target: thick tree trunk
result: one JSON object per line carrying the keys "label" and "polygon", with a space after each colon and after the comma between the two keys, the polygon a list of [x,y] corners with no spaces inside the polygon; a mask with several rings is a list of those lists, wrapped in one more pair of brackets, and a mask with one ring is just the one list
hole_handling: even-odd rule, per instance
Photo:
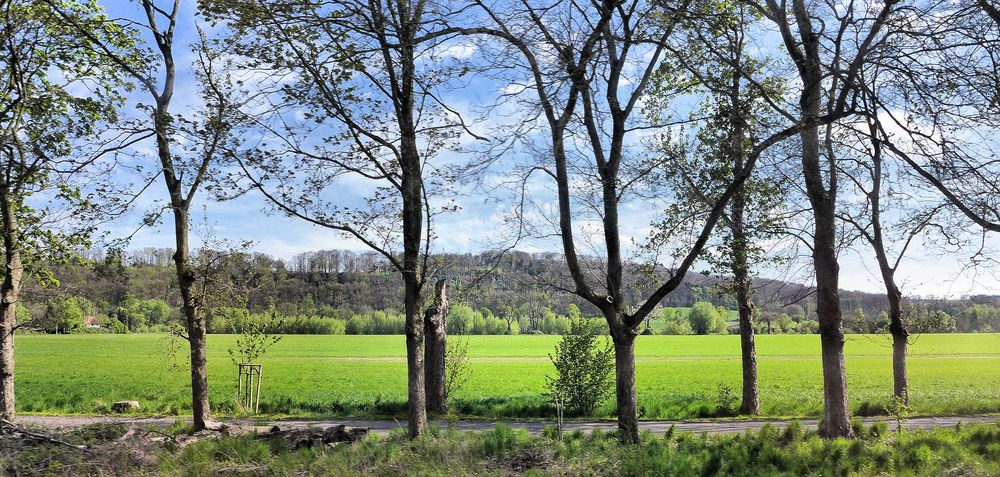
{"label": "thick tree trunk", "polygon": [[742,369],[742,399],[739,412],[745,415],[758,415],[760,410],[755,342],[755,335],[753,325],[753,307],[750,298],[750,279],[745,269],[735,275],[736,287],[736,296],[739,308],[739,323],[741,339]]}
{"label": "thick tree trunk", "polygon": [[828,437],[852,437],[850,421],[845,361],[843,352],[844,340],[839,295],[839,266],[836,255],[835,240],[836,235],[834,207],[831,200],[814,202],[814,211],[816,220],[813,257],[816,276],[817,292],[817,311],[821,338],[824,385],[824,413],[821,434]]}
{"label": "thick tree trunk", "polygon": [[901,295],[892,281],[887,281],[887,287],[891,288],[888,294],[890,309],[890,330],[893,340],[893,371],[894,393],[895,398],[904,404],[909,404],[907,368],[906,362],[907,358],[908,334],[902,318]]}
{"label": "thick tree trunk", "polygon": [[[807,195],[814,214],[813,258],[816,280],[817,313],[821,338],[824,385],[824,413],[820,433],[827,437],[853,437],[850,421],[845,361],[843,352],[844,340],[839,295],[839,267],[836,245],[837,232],[836,227],[837,175],[831,140],[831,128],[827,126],[826,161],[827,169],[824,173],[819,130],[816,125],[802,130],[800,134],[803,172]],[[823,85],[823,69],[820,57],[819,35],[814,34],[806,3],[802,0],[794,0],[793,6],[802,36],[804,54],[798,66],[803,86],[800,103],[803,121],[812,122],[821,116]],[[828,188],[824,181],[824,174],[829,184]]]}
{"label": "thick tree trunk", "polygon": [[639,440],[638,418],[635,373],[635,359],[634,350],[635,334],[624,331],[613,333],[613,338],[615,350],[616,372],[616,398],[619,438],[624,444],[637,444]]}
{"label": "thick tree trunk", "polygon": [[0,417],[10,421],[15,420],[15,371],[14,348],[14,333],[16,325],[16,307],[19,299],[22,271],[20,254],[14,247],[7,247],[5,265],[5,275],[0,292],[2,296],[2,310],[0,310]]}
{"label": "thick tree trunk", "polygon": [[419,290],[415,281],[407,278],[405,288],[406,341],[408,380],[408,433],[411,438],[419,437],[425,433],[427,417],[426,400],[424,378],[424,347],[423,322],[419,309]]}
{"label": "thick tree trunk", "polygon": [[427,411],[445,413],[448,409],[446,390],[446,352],[447,344],[446,327],[448,312],[448,302],[446,288],[446,280],[442,279],[436,283],[434,304],[426,310],[424,321],[425,345],[425,391],[427,403]]}
{"label": "thick tree trunk", "polygon": [[174,210],[176,251],[174,257],[179,287],[183,301],[182,308],[185,316],[187,339],[189,344],[190,356],[193,424],[196,431],[205,429],[211,413],[209,401],[207,371],[206,340],[206,324],[200,312],[200,303],[194,293],[195,275],[191,268],[189,246],[189,218],[186,203],[175,200]]}
{"label": "thick tree trunk", "polygon": [[14,334],[16,326],[16,310],[21,288],[23,269],[20,250],[17,216],[15,210],[17,202],[12,196],[5,192],[0,199],[4,253],[4,274],[2,284],[0,284],[0,417],[9,420],[15,420],[15,375]]}

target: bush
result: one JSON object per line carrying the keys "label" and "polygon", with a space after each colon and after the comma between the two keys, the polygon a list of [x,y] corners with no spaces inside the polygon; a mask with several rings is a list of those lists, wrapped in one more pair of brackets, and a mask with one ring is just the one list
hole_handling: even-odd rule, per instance
{"label": "bush", "polygon": [[694,333],[700,335],[704,335],[712,333],[727,334],[727,323],[725,310],[717,308],[710,303],[706,302],[698,302],[693,305],[688,314],[688,320]]}
{"label": "bush", "polygon": [[598,342],[598,336],[593,326],[584,320],[576,320],[572,322],[569,334],[564,335],[555,348],[555,355],[549,355],[556,371],[556,377],[546,377],[547,396],[553,403],[564,406],[568,415],[584,416],[591,415],[598,404],[611,395],[614,366],[614,350],[606,337],[602,348]]}
{"label": "bush", "polygon": [[68,333],[78,331],[84,327],[84,318],[93,311],[93,306],[86,298],[74,296],[59,297],[49,303],[41,320],[36,320],[37,327],[48,333]]}
{"label": "bush", "polygon": [[346,325],[346,333],[350,335],[357,335],[366,334],[367,330],[371,327],[371,320],[369,317],[362,315],[355,315],[349,319]]}
{"label": "bush", "polygon": [[677,310],[670,308],[666,308],[661,312],[661,316],[665,322],[665,326],[661,332],[662,334],[669,335],[689,335],[694,334],[689,320]]}
{"label": "bush", "polygon": [[468,338],[460,336],[452,336],[447,341],[445,357],[445,395],[449,397],[462,388],[467,381],[471,373],[471,367],[469,362],[468,345]]}

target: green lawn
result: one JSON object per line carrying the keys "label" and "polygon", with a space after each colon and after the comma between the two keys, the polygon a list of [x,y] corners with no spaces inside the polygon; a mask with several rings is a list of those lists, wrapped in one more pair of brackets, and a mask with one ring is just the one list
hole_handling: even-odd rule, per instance
{"label": "green lawn", "polygon": [[[17,336],[17,405],[21,411],[44,413],[104,413],[115,400],[140,400],[145,414],[185,414],[189,406],[189,382],[183,348],[174,359],[168,356],[170,338],[163,335],[21,335]],[[265,356],[262,410],[272,414],[310,416],[402,416],[405,409],[404,339],[400,336],[295,336],[287,336]],[[637,343],[637,381],[640,407],[644,418],[682,418],[711,415],[719,402],[720,385],[740,394],[739,336],[641,336]],[[911,403],[918,414],[952,414],[1000,412],[1000,334],[919,335],[910,349]],[[461,414],[485,417],[548,417],[555,414],[542,397],[545,375],[552,368],[546,357],[559,337],[547,336],[474,336],[470,338],[473,373],[467,386],[454,396],[453,405]],[[775,416],[815,416],[821,412],[822,391],[818,335],[757,336],[763,413]],[[849,335],[846,348],[851,402],[855,410],[886,404],[892,391],[889,336]],[[234,413],[235,369],[225,351],[234,344],[235,336],[209,335],[209,373],[213,411],[224,414]],[[613,403],[604,403],[598,414],[613,417]]]}

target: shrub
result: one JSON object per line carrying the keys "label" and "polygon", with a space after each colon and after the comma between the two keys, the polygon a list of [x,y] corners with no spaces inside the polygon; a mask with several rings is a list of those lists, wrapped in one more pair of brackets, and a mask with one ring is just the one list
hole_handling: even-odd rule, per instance
{"label": "shrub", "polygon": [[447,342],[445,357],[445,395],[449,397],[462,388],[468,380],[471,373],[471,368],[469,364],[468,345],[468,338],[456,336],[452,336]]}
{"label": "shrub", "polygon": [[702,335],[712,333],[727,334],[727,326],[726,313],[707,302],[698,302],[693,305],[688,314],[688,320],[695,334]]}
{"label": "shrub", "polygon": [[661,312],[661,316],[665,322],[665,325],[661,333],[667,335],[689,335],[694,334],[689,320],[675,309],[670,308],[666,308]]}
{"label": "shrub", "polygon": [[366,334],[371,327],[371,320],[369,317],[362,315],[355,315],[348,320],[346,327],[346,333],[350,335],[357,335]]}
{"label": "shrub", "polygon": [[611,395],[614,366],[614,352],[609,340],[605,337],[603,347],[599,344],[597,333],[593,326],[583,320],[574,320],[569,333],[564,335],[555,348],[555,355],[549,355],[556,371],[556,377],[546,376],[547,396],[554,404],[564,406],[568,414],[582,416],[591,415],[598,404]]}

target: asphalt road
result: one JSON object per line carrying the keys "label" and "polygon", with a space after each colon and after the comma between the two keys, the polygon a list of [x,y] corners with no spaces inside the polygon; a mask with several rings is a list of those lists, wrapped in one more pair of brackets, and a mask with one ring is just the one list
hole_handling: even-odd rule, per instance
{"label": "asphalt road", "polygon": [[[694,420],[672,421],[640,421],[640,428],[658,434],[666,432],[672,427],[678,432],[721,434],[742,433],[749,430],[758,430],[768,423],[782,428],[794,420],[768,419],[750,420]],[[118,416],[56,416],[22,415],[17,418],[17,424],[53,429],[75,428],[98,423],[166,427],[178,421],[189,421],[190,419],[175,417],[142,418]],[[272,420],[230,419],[223,422],[236,425],[267,426],[275,425],[284,428],[319,426],[346,425],[350,427],[366,427],[376,433],[386,433],[398,428],[405,428],[406,421],[337,419],[329,420]],[[903,425],[905,429],[927,429],[954,426],[960,422],[969,424],[998,422],[998,416],[948,416],[944,417],[916,417],[906,420]],[[546,425],[555,425],[555,421],[481,420],[458,420],[453,424],[457,430],[480,431],[492,429],[501,422],[516,428],[524,428],[533,433],[540,433]],[[564,421],[564,431],[571,432],[576,430],[589,431],[597,429],[607,431],[617,429],[614,421],[574,421]],[[890,429],[895,429],[896,423],[892,418],[866,418],[862,421],[867,425],[877,422],[888,422]],[[800,419],[805,428],[816,428],[816,419]],[[441,429],[448,428],[448,423],[443,421],[434,421]]]}

